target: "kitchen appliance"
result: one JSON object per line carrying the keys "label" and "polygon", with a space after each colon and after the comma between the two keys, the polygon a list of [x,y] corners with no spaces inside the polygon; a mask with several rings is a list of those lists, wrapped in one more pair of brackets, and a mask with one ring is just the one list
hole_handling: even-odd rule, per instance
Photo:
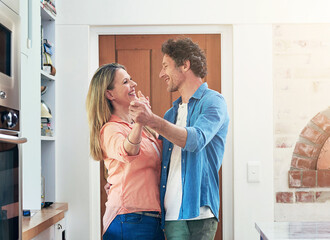
{"label": "kitchen appliance", "polygon": [[27,141],[26,138],[20,137],[19,111],[20,93],[19,89],[20,79],[20,54],[19,43],[20,45],[19,35],[20,23],[18,14],[0,0],[0,240],[14,240],[22,238],[22,218],[21,169],[21,158],[20,154],[21,144]]}
{"label": "kitchen appliance", "polygon": [[20,41],[19,37],[20,33],[20,20],[19,15],[1,1],[0,2],[0,105],[8,107],[14,109],[19,110],[19,91],[20,69]]}
{"label": "kitchen appliance", "polygon": [[26,138],[19,137],[20,134],[19,129],[19,111],[14,109],[8,108],[0,105],[0,240],[12,240],[21,239],[22,229],[21,222],[22,209],[21,192],[21,167],[20,144],[27,142]]}

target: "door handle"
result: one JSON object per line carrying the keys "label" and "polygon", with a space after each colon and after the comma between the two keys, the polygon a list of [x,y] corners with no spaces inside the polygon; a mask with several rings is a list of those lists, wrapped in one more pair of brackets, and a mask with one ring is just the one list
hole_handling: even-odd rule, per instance
{"label": "door handle", "polygon": [[10,143],[15,144],[21,144],[27,142],[27,139],[23,137],[9,136],[11,135],[1,134],[0,132],[0,142]]}

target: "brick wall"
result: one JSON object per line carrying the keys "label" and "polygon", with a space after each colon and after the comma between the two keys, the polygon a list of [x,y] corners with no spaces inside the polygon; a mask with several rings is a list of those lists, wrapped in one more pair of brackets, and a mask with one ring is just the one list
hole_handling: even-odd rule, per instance
{"label": "brick wall", "polygon": [[[330,206],[330,108],[330,24],[281,24],[273,26],[273,70],[274,92],[274,160],[275,216],[276,220],[293,219],[297,208],[302,211],[306,211],[306,219],[313,214],[317,214],[318,210],[305,207],[304,203],[318,203],[317,208],[322,209],[321,205]],[[287,211],[289,205],[294,207],[295,211]],[[281,216],[277,215],[276,211],[280,212]]]}

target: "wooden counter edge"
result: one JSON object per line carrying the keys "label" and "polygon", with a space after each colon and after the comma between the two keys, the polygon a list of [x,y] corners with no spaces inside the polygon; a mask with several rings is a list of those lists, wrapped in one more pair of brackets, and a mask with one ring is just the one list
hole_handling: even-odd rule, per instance
{"label": "wooden counter edge", "polygon": [[29,223],[31,219],[31,217],[25,218],[27,217],[23,217],[22,223],[23,227],[22,232],[22,239],[25,240],[29,240],[35,237],[48,228],[53,225],[60,221],[60,220],[64,218],[64,212],[68,210],[68,203],[54,203],[54,204],[46,208],[41,209],[38,213],[35,214],[32,218],[41,214],[51,213],[53,216],[49,218],[45,219],[41,219],[38,223],[33,226],[29,226]]}

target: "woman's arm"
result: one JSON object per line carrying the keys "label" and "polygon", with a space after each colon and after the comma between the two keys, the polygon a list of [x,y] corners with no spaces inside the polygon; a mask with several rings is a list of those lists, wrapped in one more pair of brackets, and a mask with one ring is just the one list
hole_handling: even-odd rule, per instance
{"label": "woman's arm", "polygon": [[140,144],[142,140],[142,135],[141,137],[142,132],[142,128],[143,126],[141,124],[135,123],[131,131],[128,135],[124,142],[124,148],[128,155],[133,156],[138,154],[140,149]]}

